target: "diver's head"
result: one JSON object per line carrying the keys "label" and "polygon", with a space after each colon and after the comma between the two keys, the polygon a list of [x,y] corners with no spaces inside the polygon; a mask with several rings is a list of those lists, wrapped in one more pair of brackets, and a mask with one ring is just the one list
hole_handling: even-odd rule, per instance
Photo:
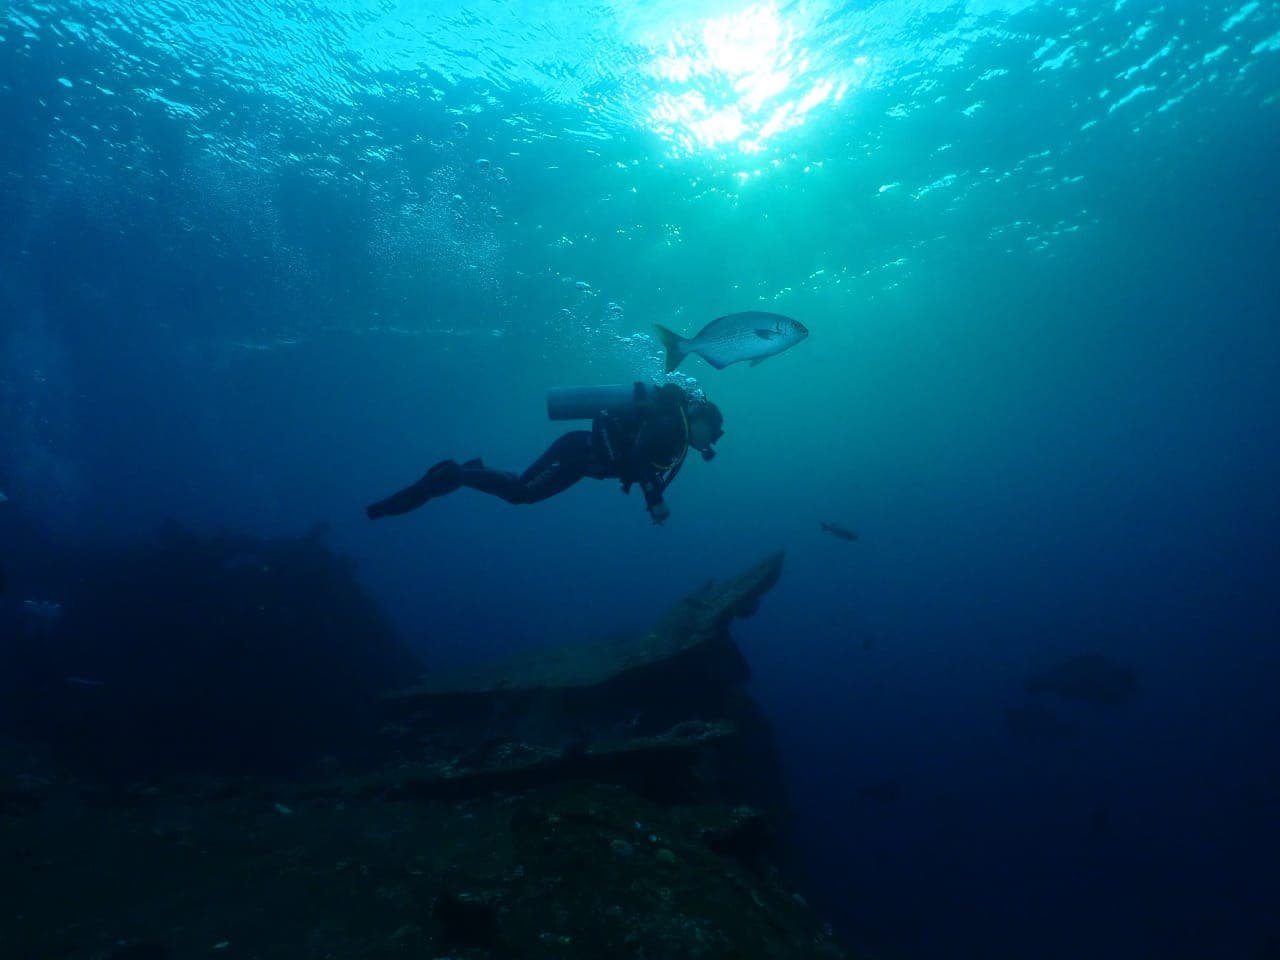
{"label": "diver's head", "polygon": [[704,460],[710,461],[716,454],[712,447],[723,435],[723,417],[718,406],[704,399],[691,403],[687,411],[687,416],[690,446],[699,451]]}

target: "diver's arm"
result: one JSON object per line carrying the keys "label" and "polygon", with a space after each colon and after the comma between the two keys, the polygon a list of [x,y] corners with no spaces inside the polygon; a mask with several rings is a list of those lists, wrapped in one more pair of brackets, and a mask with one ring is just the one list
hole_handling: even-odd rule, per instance
{"label": "diver's arm", "polygon": [[661,523],[669,517],[671,509],[664,503],[663,494],[666,484],[657,472],[650,470],[640,479],[639,484],[644,495],[646,507],[655,523]]}
{"label": "diver's arm", "polygon": [[663,503],[663,492],[666,486],[661,481],[661,477],[651,471],[640,479],[639,484],[643,492],[647,509],[651,510],[658,504]]}
{"label": "diver's arm", "polygon": [[644,490],[645,507],[649,509],[649,516],[653,518],[654,524],[662,524],[671,514],[671,507],[667,507],[667,501],[662,499],[662,492],[642,483],[639,488]]}
{"label": "diver's arm", "polygon": [[647,508],[656,523],[661,523],[670,517],[670,509],[666,504],[663,496],[666,489],[678,474],[683,462],[683,458],[666,471],[659,471],[652,468],[640,481],[645,497]]}

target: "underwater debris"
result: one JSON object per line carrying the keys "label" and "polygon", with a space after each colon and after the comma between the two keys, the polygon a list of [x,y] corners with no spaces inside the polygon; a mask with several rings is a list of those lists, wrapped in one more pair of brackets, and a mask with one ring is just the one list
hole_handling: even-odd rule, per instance
{"label": "underwater debris", "polygon": [[[382,701],[382,722],[361,732],[368,767],[317,765],[244,777],[148,770],[143,781],[63,779],[27,800],[14,783],[13,817],[0,817],[0,856],[20,851],[42,863],[6,906],[19,925],[17,956],[65,956],[67,929],[60,891],[76,890],[78,955],[108,960],[93,944],[116,944],[116,960],[158,960],[220,952],[234,929],[234,953],[269,960],[292,960],[300,943],[322,944],[326,955],[598,960],[605,957],[837,960],[843,955],[820,919],[782,878],[774,816],[781,807],[781,770],[770,732],[744,687],[749,671],[728,630],[735,617],[749,616],[780,577],[780,553],[731,580],[706,585],[673,605],[651,630],[632,637],[569,647],[429,681]],[[313,563],[324,569],[331,561],[294,546],[175,538],[175,555],[241,589],[263,589]],[[140,902],[164,902],[165,941],[118,943],[119,891]],[[228,571],[223,561],[252,547],[277,571],[266,578]],[[187,584],[191,571],[178,570],[173,583]]]}
{"label": "underwater debris", "polygon": [[379,697],[420,672],[418,660],[401,645],[354,577],[354,565],[328,548],[318,525],[299,538],[201,537],[169,520],[154,540],[126,546],[103,546],[64,558],[67,597],[28,600],[21,608],[30,638],[56,634],[58,643],[32,643],[5,652],[12,664],[0,662],[0,727],[50,745],[61,759],[84,771],[164,775],[183,772],[234,773],[283,769],[329,752],[366,762],[381,706]]}
{"label": "underwater debris", "polygon": [[773,828],[763,811],[747,806],[740,806],[733,809],[724,823],[705,828],[701,833],[701,839],[710,848],[720,854],[746,864],[754,864],[773,849],[774,833]]}
{"label": "underwater debris", "polygon": [[[761,597],[774,587],[780,577],[785,555],[778,552],[737,577],[719,584],[710,581],[672,606],[650,631],[640,634],[610,637],[607,641],[572,644],[491,661],[453,673],[424,677],[418,686],[390,695],[392,701],[407,705],[447,697],[596,687],[609,681],[652,668],[729,638],[726,627],[735,619],[754,615]],[[745,662],[735,663],[733,669],[745,668]]]}
{"label": "underwater debris", "polygon": [[[42,866],[12,891],[6,943],[15,957],[81,957],[99,960],[147,960],[220,955],[295,960],[300,942],[324,945],[315,956],[562,960],[714,958],[744,960],[839,960],[843,955],[822,922],[764,857],[770,834],[761,811],[712,805],[669,807],[652,804],[623,789],[578,781],[512,795],[489,794],[464,803],[406,803],[372,794],[349,802],[339,815],[317,804],[287,819],[265,814],[260,794],[278,788],[249,781],[225,795],[183,796],[169,787],[111,804],[74,808],[74,821],[62,814],[0,825],[0,851],[21,844]],[[122,889],[131,902],[164,902],[165,939],[119,941],[113,928]],[[76,890],[75,941],[87,946],[69,951],[66,909],[56,894]],[[178,816],[191,827],[180,838],[150,829],[158,816]],[[112,871],[85,855],[86,842],[94,853],[112,858]],[[615,855],[614,840],[630,854]]]}
{"label": "underwater debris", "polygon": [[467,892],[458,893],[446,892],[439,895],[434,906],[434,916],[440,927],[441,939],[446,945],[465,948],[489,948],[496,945],[498,926],[498,904],[492,895]]}
{"label": "underwater debris", "polygon": [[[781,771],[769,727],[744,689],[750,670],[727,629],[733,619],[751,615],[780,576],[784,556],[779,552],[730,581],[708,584],[676,603],[649,632],[534,652],[433,678],[388,699],[394,718],[386,730],[403,744],[406,754],[394,773],[374,775],[367,788],[455,796],[498,788],[515,789],[577,777],[624,785],[666,799],[724,791],[746,802],[778,803],[781,795]],[[421,744],[429,737],[433,749],[424,752]]]}

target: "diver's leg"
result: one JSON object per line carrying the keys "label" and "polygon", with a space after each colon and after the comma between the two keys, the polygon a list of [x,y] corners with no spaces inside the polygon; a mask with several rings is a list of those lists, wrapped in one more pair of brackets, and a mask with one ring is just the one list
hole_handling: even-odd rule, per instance
{"label": "diver's leg", "polygon": [[384,516],[404,514],[420,507],[431,499],[455,491],[460,484],[463,468],[453,460],[445,460],[433,466],[417,482],[365,508],[369,519],[376,519]]}
{"label": "diver's leg", "polygon": [[510,503],[526,503],[524,485],[515,473],[483,467],[467,468],[463,472],[461,484],[466,487],[496,496]]}
{"label": "diver's leg", "polygon": [[590,455],[589,434],[585,431],[573,431],[561,437],[521,475],[479,467],[465,467],[462,472],[462,485],[499,497],[513,504],[534,503],[548,498],[568,488],[586,475]]}

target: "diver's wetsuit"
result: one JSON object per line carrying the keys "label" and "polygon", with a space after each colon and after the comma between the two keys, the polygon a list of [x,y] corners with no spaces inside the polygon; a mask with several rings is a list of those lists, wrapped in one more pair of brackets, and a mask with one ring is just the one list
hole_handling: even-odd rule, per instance
{"label": "diver's wetsuit", "polygon": [[687,449],[687,427],[683,412],[678,405],[646,417],[600,416],[594,419],[592,431],[572,431],[559,437],[545,453],[520,475],[476,466],[463,466],[461,485],[492,494],[514,504],[538,502],[563,491],[585,477],[621,480],[625,492],[634,484],[640,484],[649,510],[662,502],[662,494],[681,466]]}
{"label": "diver's wetsuit", "polygon": [[688,428],[682,401],[677,401],[673,393],[661,395],[657,409],[645,415],[601,415],[594,418],[591,430],[570,431],[557,439],[530,467],[520,474],[487,468],[478,460],[459,465],[446,461],[435,466],[419,482],[367,508],[371,518],[408,512],[434,498],[464,486],[490,494],[514,504],[535,503],[558,494],[585,477],[621,480],[624,492],[639,483],[650,511],[662,501],[663,493],[681,467],[688,448]]}

